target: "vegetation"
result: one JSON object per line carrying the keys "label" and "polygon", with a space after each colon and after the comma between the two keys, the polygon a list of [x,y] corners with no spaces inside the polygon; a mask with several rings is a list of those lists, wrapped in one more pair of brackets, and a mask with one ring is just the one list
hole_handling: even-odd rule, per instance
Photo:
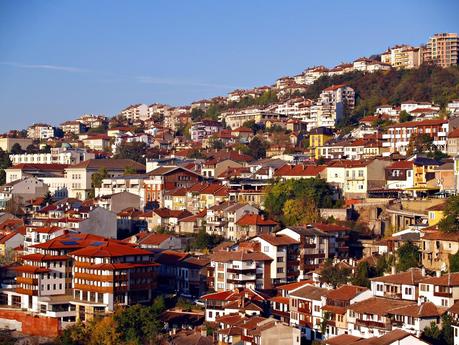
{"label": "vegetation", "polygon": [[351,280],[352,284],[365,287],[370,288],[370,282],[369,278],[372,278],[377,276],[377,272],[376,268],[371,266],[366,262],[365,261],[358,264],[356,271],[354,275]]}
{"label": "vegetation", "polygon": [[408,122],[412,120],[412,116],[405,110],[402,110],[399,115],[399,120],[401,123],[406,122]]}
{"label": "vegetation", "polygon": [[441,318],[442,324],[441,330],[433,320],[429,326],[425,328],[421,338],[422,339],[434,345],[453,345],[454,341],[453,336],[453,330],[452,326],[453,320],[452,316],[445,314]]}
{"label": "vegetation", "polygon": [[322,179],[318,178],[308,178],[310,179],[290,180],[283,182],[278,182],[270,186],[267,190],[264,205],[266,210],[270,217],[288,225],[294,225],[314,222],[318,220],[318,208],[332,208],[340,205],[341,202],[333,199],[334,191],[331,186]]}
{"label": "vegetation", "polygon": [[443,212],[444,216],[442,220],[438,224],[440,230],[446,232],[459,232],[459,196],[452,196],[447,199]]}
{"label": "vegetation", "polygon": [[351,269],[341,269],[334,265],[329,261],[327,261],[324,266],[321,272],[320,281],[321,283],[325,283],[331,285],[334,289],[340,286],[345,284],[349,281],[349,277],[351,273]]}
{"label": "vegetation", "polygon": [[398,104],[409,99],[414,99],[418,101],[433,101],[443,107],[451,100],[459,98],[459,67],[439,68],[441,67],[430,65],[423,65],[419,69],[411,70],[399,70],[383,71],[371,73],[354,72],[336,76],[324,76],[318,79],[304,94],[308,98],[317,98],[323,89],[332,85],[345,83],[352,87],[356,93],[356,107],[347,117],[348,122],[355,123],[366,114],[374,112],[377,106],[384,104]]}
{"label": "vegetation", "polygon": [[160,339],[159,335],[163,325],[158,319],[159,315],[166,309],[165,302],[162,297],[157,297],[151,306],[146,306],[136,305],[126,308],[121,308],[116,311],[113,316],[107,316],[101,319],[85,323],[78,323],[67,328],[63,331],[62,335],[58,337],[57,343],[61,345],[123,345],[160,344]]}
{"label": "vegetation", "polygon": [[5,169],[6,169],[12,165],[11,161],[10,161],[8,153],[4,151],[0,148],[0,185],[2,185],[6,183],[6,174]]}
{"label": "vegetation", "polygon": [[449,258],[449,269],[450,273],[459,272],[459,250],[456,254],[452,255],[450,253]]}
{"label": "vegetation", "polygon": [[130,159],[145,165],[145,154],[147,147],[146,143],[140,142],[125,142],[117,147],[116,153],[114,156],[115,159]]}
{"label": "vegetation", "polygon": [[242,153],[252,156],[254,159],[258,159],[265,158],[266,156],[266,150],[268,149],[269,145],[266,141],[261,138],[257,136],[255,136],[250,142],[248,145],[241,145],[241,149]]}
{"label": "vegetation", "polygon": [[210,249],[214,247],[223,241],[223,238],[215,235],[211,235],[206,232],[205,229],[201,229],[193,241],[191,245],[192,249]]}
{"label": "vegetation", "polygon": [[399,271],[405,271],[411,268],[419,266],[419,261],[420,255],[419,248],[411,242],[406,242],[400,246],[397,250],[397,258],[398,256],[397,269]]}

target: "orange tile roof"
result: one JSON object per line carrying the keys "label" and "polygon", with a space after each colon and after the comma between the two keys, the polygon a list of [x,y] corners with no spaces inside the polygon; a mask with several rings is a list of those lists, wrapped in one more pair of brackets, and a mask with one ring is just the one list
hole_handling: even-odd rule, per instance
{"label": "orange tile roof", "polygon": [[275,226],[279,224],[273,220],[269,219],[265,219],[261,216],[256,214],[246,214],[240,218],[236,223],[237,225],[244,226],[256,225],[257,226]]}

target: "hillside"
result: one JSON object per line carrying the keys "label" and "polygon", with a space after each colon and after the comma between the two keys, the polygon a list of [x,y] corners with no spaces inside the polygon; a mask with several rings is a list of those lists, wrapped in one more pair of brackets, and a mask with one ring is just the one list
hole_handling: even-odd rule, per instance
{"label": "hillside", "polygon": [[330,77],[321,77],[312,85],[304,95],[308,98],[316,98],[324,88],[334,84],[340,84],[345,83],[352,87],[356,92],[356,107],[346,120],[348,124],[356,121],[365,114],[374,112],[378,105],[387,104],[400,104],[400,102],[412,99],[419,101],[432,101],[443,107],[451,100],[459,98],[459,67],[442,68],[429,65],[423,65],[419,69],[409,70],[393,70],[385,72],[377,72],[364,74],[360,72],[356,72]]}

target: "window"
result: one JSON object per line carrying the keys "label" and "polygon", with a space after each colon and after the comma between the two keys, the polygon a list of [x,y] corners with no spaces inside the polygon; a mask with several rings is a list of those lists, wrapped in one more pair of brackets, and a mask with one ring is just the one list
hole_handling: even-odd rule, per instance
{"label": "window", "polygon": [[279,262],[279,263],[284,261],[284,258],[282,257],[277,257],[277,262]]}
{"label": "window", "polygon": [[269,252],[269,246],[264,246],[263,252],[264,251],[265,252]]}
{"label": "window", "polygon": [[277,273],[283,273],[284,269],[283,271],[283,268],[277,268]]}
{"label": "window", "polygon": [[411,295],[412,293],[412,289],[410,288],[405,288],[405,295]]}

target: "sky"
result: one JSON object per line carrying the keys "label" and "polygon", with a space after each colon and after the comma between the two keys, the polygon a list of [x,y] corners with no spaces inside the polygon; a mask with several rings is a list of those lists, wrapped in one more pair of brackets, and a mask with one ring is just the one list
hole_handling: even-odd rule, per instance
{"label": "sky", "polygon": [[319,65],[332,66],[364,56],[380,53],[390,46],[403,43],[415,45],[425,43],[432,34],[439,32],[459,32],[459,0],[397,0],[375,1],[362,0],[294,1],[247,0],[215,1],[137,0],[133,1],[79,0],[0,0],[0,132],[24,128],[35,122],[45,122],[56,125],[85,113],[115,115],[129,104],[158,102],[174,105],[184,105],[196,100],[226,94],[233,89],[269,85],[281,76],[298,74],[309,66]]}

